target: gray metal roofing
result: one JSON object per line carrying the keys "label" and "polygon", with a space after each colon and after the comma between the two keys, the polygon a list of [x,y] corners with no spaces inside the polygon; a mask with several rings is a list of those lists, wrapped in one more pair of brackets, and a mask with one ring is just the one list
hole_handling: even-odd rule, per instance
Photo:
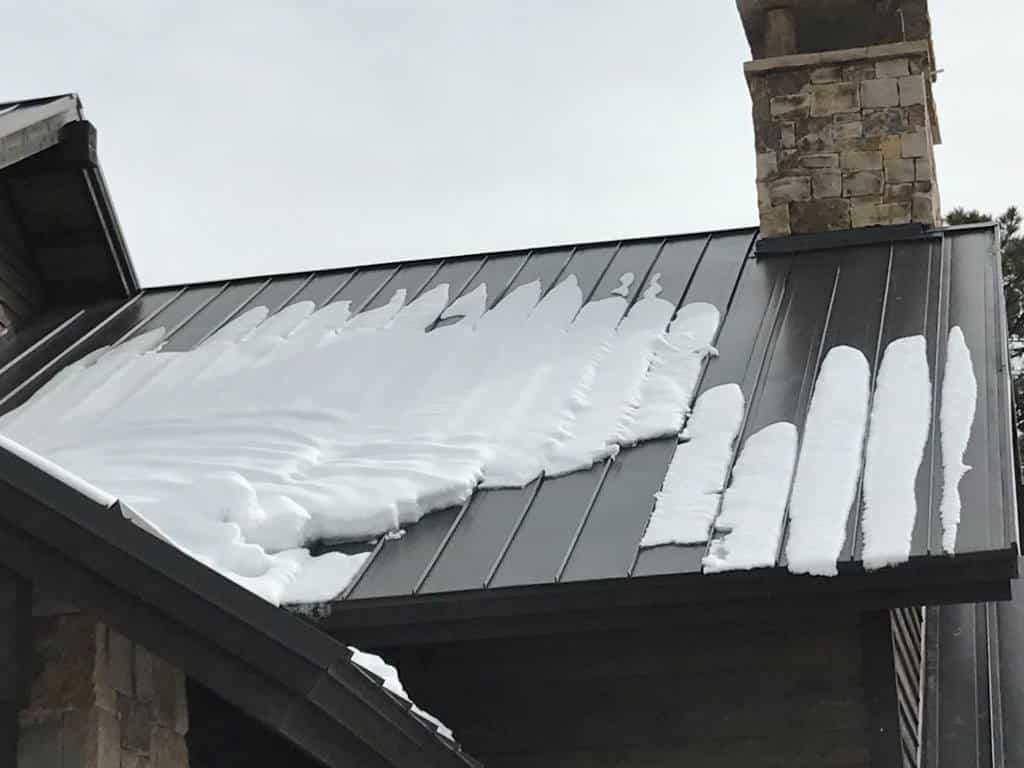
{"label": "gray metal roofing", "polygon": [[[980,390],[976,418],[964,462],[973,468],[960,483],[964,509],[956,554],[997,552],[1010,559],[1017,541],[1013,443],[1001,279],[993,226],[934,231],[917,237],[754,257],[755,229],[511,252],[148,290],[126,302],[99,305],[50,317],[43,326],[22,333],[0,352],[0,411],[18,405],[58,369],[89,351],[161,326],[169,331],[166,350],[190,349],[244,309],[264,305],[273,310],[307,299],[319,306],[339,300],[352,300],[353,309],[370,309],[385,303],[395,289],[404,288],[413,296],[441,283],[451,284],[453,299],[486,282],[490,304],[515,287],[538,279],[548,289],[563,275],[575,274],[586,296],[606,297],[627,271],[643,276],[630,290],[634,299],[659,272],[664,297],[680,305],[698,300],[715,304],[723,318],[716,344],[721,354],[708,362],[698,392],[729,381],[739,383],[749,406],[740,440],[768,424],[784,419],[802,427],[823,351],[842,343],[861,350],[875,369],[887,342],[909,334],[925,334],[937,404],[948,329],[959,324],[973,353]],[[523,489],[480,490],[465,506],[431,513],[399,539],[378,541],[363,571],[341,598],[346,604],[474,591],[494,594],[500,588],[699,573],[706,546],[669,546],[640,550],[638,544],[674,450],[676,439],[660,439],[623,450],[616,459],[567,476],[536,480]],[[912,541],[912,561],[943,562],[938,502],[943,477],[935,418],[916,485],[919,509]],[[860,572],[859,498],[851,514],[840,573]]]}

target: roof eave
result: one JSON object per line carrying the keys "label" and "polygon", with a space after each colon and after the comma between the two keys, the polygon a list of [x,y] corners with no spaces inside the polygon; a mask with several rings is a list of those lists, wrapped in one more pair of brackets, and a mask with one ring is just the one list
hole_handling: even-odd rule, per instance
{"label": "roof eave", "polygon": [[351,664],[348,648],[298,617],[268,604],[124,518],[120,501],[111,504],[84,485],[51,474],[27,453],[0,446],[0,563],[44,592],[88,611],[172,663],[327,766],[359,764],[416,768],[423,766],[470,766],[478,763],[422,723],[401,702],[368,673]]}

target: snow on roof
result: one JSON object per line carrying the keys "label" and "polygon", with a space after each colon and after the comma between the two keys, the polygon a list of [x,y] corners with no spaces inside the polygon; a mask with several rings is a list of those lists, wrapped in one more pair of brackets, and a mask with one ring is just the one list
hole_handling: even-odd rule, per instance
{"label": "snow on roof", "polygon": [[[615,498],[630,505],[627,521],[645,515],[641,529],[617,522],[640,575],[671,550],[697,551],[705,573],[786,564],[795,572],[835,573],[837,562],[862,548],[869,569],[904,561],[924,503],[919,479],[937,449],[896,450],[893,440],[912,418],[914,435],[938,433],[942,418],[946,535],[951,537],[962,463],[974,422],[968,396],[976,384],[967,334],[953,322],[945,356],[935,357],[934,332],[897,334],[899,313],[928,313],[900,297],[872,324],[844,316],[870,269],[837,253],[790,260],[735,260],[738,233],[621,247],[494,257],[475,279],[462,262],[359,271],[341,285],[359,284],[372,301],[343,290],[315,300],[304,287],[280,304],[243,301],[205,333],[188,329],[189,316],[165,332],[146,322],[124,343],[90,353],[52,378],[32,399],[0,420],[0,429],[58,465],[124,500],[138,522],[275,604],[328,602],[365,574],[382,548],[308,548],[323,540],[368,541],[411,531],[403,541],[384,541],[383,549],[400,554],[423,516],[443,509],[445,522],[423,530],[448,531],[430,562],[410,565],[428,590],[480,528],[458,528],[483,503],[527,500],[523,512],[503,511],[507,538],[483,583],[507,584],[503,566],[522,562],[515,537],[534,528],[533,514],[563,514],[556,502],[569,481],[591,499],[557,574],[578,578],[580,556],[591,557],[590,526],[612,526]],[[898,270],[934,261],[935,249],[919,248],[920,260],[878,261],[882,297],[908,283]],[[622,477],[646,471],[648,493],[626,497],[609,467],[623,463]],[[920,347],[924,337],[928,359],[915,352],[912,384],[891,373],[904,369],[891,355]],[[935,410],[903,401],[926,388],[941,405],[956,391],[959,404]],[[735,394],[728,409],[710,407],[716,392]],[[666,456],[662,465],[639,466],[640,456]],[[926,369],[945,360],[945,379]],[[859,326],[868,331],[860,342],[850,334]],[[459,272],[470,277],[457,282],[441,279]],[[630,448],[651,441],[657,452]],[[526,487],[519,496],[498,489]]]}
{"label": "snow on roof", "polygon": [[[68,477],[84,476],[124,500],[136,520],[211,567],[274,603],[327,601],[343,591],[367,555],[309,554],[308,545],[325,537],[372,539],[414,523],[430,511],[464,503],[477,487],[523,486],[541,475],[575,472],[644,439],[679,432],[719,322],[715,306],[689,303],[678,312],[651,287],[632,305],[617,291],[587,303],[571,273],[546,293],[537,280],[515,289],[489,310],[471,309],[451,325],[435,326],[449,303],[449,287],[442,284],[407,303],[403,289],[375,310],[352,314],[344,303],[319,310],[303,302],[274,314],[254,307],[189,351],[160,353],[160,331],[89,357],[62,371],[24,407],[2,418],[0,427]],[[837,345],[826,352],[810,405],[790,500],[789,569],[797,573],[834,574],[858,484],[868,411],[870,367],[861,351]],[[867,458],[864,564],[874,568],[906,560],[916,507],[912,491],[928,426],[928,376],[922,336],[890,343],[880,371]],[[741,389],[730,383],[702,394],[669,470],[640,546],[705,542],[716,523],[745,410]],[[942,502],[948,541],[955,538],[957,472],[973,414],[974,380],[962,332],[951,330],[943,409],[944,455],[953,452]],[[784,499],[791,461],[776,467],[778,478],[746,471],[752,455],[746,450],[735,483],[763,485],[725,493],[731,504],[741,495]],[[739,514],[740,531],[718,541],[710,570],[771,563],[734,554],[744,526],[765,527],[749,510]],[[764,514],[768,541],[778,541],[783,521],[777,500]],[[901,389],[898,374],[917,372],[917,382]],[[913,440],[903,441],[902,417],[912,420]],[[731,508],[717,530],[732,531]],[[878,446],[907,448],[896,457]]]}

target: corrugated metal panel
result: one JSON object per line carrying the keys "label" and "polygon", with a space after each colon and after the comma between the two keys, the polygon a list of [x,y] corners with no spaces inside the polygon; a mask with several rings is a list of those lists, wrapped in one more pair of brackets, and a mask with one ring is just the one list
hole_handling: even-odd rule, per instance
{"label": "corrugated metal panel", "polygon": [[918,607],[907,607],[893,610],[890,615],[892,628],[894,671],[897,683],[896,688],[901,748],[904,768],[921,768],[924,694],[924,646],[926,629],[924,608]]}
{"label": "corrugated metal panel", "polygon": [[[633,301],[658,275],[664,298],[677,304],[710,301],[723,312],[716,357],[707,364],[698,392],[728,382],[738,382],[749,404],[741,439],[780,419],[802,426],[822,357],[833,345],[846,344],[861,350],[875,370],[889,341],[908,334],[926,334],[936,415],[946,340],[950,325],[961,325],[973,354],[981,397],[965,463],[973,466],[961,485],[964,509],[958,552],[1006,553],[1016,544],[1015,489],[1010,468],[1009,403],[1005,351],[1000,346],[999,274],[993,229],[977,228],[919,237],[756,258],[752,256],[753,230],[553,248],[148,291],[130,302],[92,307],[71,316],[29,345],[18,343],[0,348],[21,354],[6,363],[0,357],[0,391],[6,391],[4,409],[19,403],[62,366],[96,348],[160,326],[170,333],[166,349],[188,349],[248,308],[264,305],[276,310],[292,303],[350,301],[354,311],[378,307],[403,288],[409,300],[445,282],[452,300],[486,283],[490,307],[513,288],[538,279],[546,291],[565,275],[576,275],[585,297],[607,297],[625,271],[636,275],[628,297]],[[643,443],[592,469],[552,479],[541,478],[525,488],[480,491],[464,507],[431,513],[400,539],[380,541],[346,597],[354,606],[370,598],[440,599],[442,595],[552,584],[699,574],[706,546],[637,549],[674,448],[675,439]],[[917,481],[919,513],[911,547],[915,562],[940,553],[941,529],[936,510],[942,480],[936,419]],[[860,573],[859,498],[850,518],[841,571]],[[701,581],[726,584],[732,581],[715,576]]]}

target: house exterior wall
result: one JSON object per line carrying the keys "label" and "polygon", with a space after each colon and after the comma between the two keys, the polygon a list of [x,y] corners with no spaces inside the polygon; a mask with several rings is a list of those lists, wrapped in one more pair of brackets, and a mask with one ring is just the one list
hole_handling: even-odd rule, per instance
{"label": "house exterior wall", "polygon": [[0,336],[5,335],[11,328],[28,323],[41,312],[43,303],[41,282],[29,264],[25,245],[21,237],[8,199],[0,193]]}
{"label": "house exterior wall", "polygon": [[19,714],[18,768],[189,768],[186,736],[188,721],[184,675],[145,649],[84,614],[72,613],[33,618],[32,679],[28,703]]}
{"label": "house exterior wall", "polygon": [[470,642],[439,646],[379,650],[400,668],[404,685],[414,700],[452,726],[464,748],[491,768],[573,767],[699,765],[705,768],[731,768],[742,765],[829,768],[860,768],[870,765],[901,765],[890,617],[886,612],[864,616],[853,614],[824,619],[739,623],[702,627]]}

